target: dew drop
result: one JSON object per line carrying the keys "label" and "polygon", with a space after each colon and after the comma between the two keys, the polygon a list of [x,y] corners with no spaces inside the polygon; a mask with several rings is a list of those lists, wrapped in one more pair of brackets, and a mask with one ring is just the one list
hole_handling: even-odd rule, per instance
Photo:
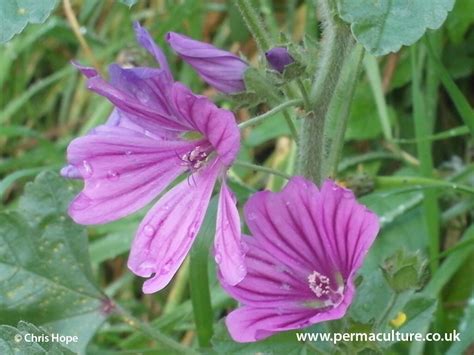
{"label": "dew drop", "polygon": [[282,289],[287,291],[291,290],[291,286],[290,285],[286,283],[281,283],[283,284],[279,287]]}
{"label": "dew drop", "polygon": [[92,201],[88,196],[83,193],[81,193],[72,201],[71,206],[71,210],[78,211],[79,211],[83,210],[87,208],[91,205]]}
{"label": "dew drop", "polygon": [[143,91],[139,90],[136,92],[137,99],[142,103],[148,103],[150,100],[150,96]]}
{"label": "dew drop", "polygon": [[222,258],[221,254],[217,253],[215,255],[215,261],[218,265],[219,264],[222,262]]}
{"label": "dew drop", "polygon": [[150,237],[152,237],[155,233],[155,229],[150,225],[148,224],[144,226],[143,231],[145,235],[145,236]]}
{"label": "dew drop", "polygon": [[84,170],[83,176],[84,178],[88,178],[92,176],[93,172],[93,171],[92,167],[88,161],[84,160],[82,163]]}
{"label": "dew drop", "polygon": [[248,215],[248,220],[251,221],[256,220],[257,217],[255,213],[254,212],[250,212]]}
{"label": "dew drop", "polygon": [[132,155],[132,151],[128,150],[125,152],[125,155],[130,156]]}
{"label": "dew drop", "polygon": [[111,170],[107,172],[107,179],[110,181],[118,181],[120,179],[120,175],[117,171]]}

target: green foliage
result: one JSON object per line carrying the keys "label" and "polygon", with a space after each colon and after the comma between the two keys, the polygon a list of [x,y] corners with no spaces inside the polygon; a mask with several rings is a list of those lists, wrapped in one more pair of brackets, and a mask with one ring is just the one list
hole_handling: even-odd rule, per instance
{"label": "green foliage", "polygon": [[[40,172],[59,169],[65,162],[65,152],[68,142],[106,120],[113,106],[108,101],[87,91],[82,77],[68,64],[72,58],[90,66],[93,60],[84,50],[61,10],[44,20],[59,1],[3,0],[0,5],[1,42],[10,41],[0,47],[0,102],[0,307],[0,354],[84,353],[101,354],[110,352],[167,354],[192,352],[225,354],[404,353],[463,353],[473,341],[472,271],[474,250],[472,199],[474,168],[471,154],[472,98],[469,91],[474,71],[474,41],[472,0],[458,0],[450,13],[454,0],[383,0],[337,0],[344,28],[348,21],[357,40],[376,56],[401,49],[396,53],[379,58],[366,54],[354,76],[338,79],[338,99],[330,103],[336,118],[349,114],[341,164],[333,176],[359,194],[359,200],[380,217],[381,230],[356,277],[356,296],[344,319],[310,326],[303,332],[441,331],[456,329],[464,334],[460,343],[449,344],[346,342],[336,347],[329,343],[297,343],[294,331],[282,333],[257,343],[241,344],[231,340],[222,318],[238,305],[218,285],[211,248],[216,205],[212,204],[189,261],[166,289],[152,296],[141,294],[142,280],[127,270],[127,255],[137,228],[147,209],[116,222],[98,226],[78,226],[69,219],[65,210],[83,182],[66,182],[56,174]],[[262,115],[281,103],[302,98],[296,78],[310,89],[326,42],[321,41],[320,1],[252,1],[272,46],[285,45],[297,62],[282,74],[269,70],[233,2],[208,2],[193,0],[140,1],[136,0],[111,1],[84,0],[71,2],[84,38],[104,74],[108,63],[156,66],[155,62],[133,40],[132,22],[138,20],[147,27],[166,53],[175,78],[235,113],[238,121]],[[241,130],[242,144],[238,159],[244,164],[231,167],[228,182],[237,197],[239,211],[253,193],[261,189],[281,190],[286,180],[268,173],[271,169],[290,175],[296,174],[297,146],[281,110],[258,123]],[[163,37],[167,31],[177,31],[242,55],[252,67],[246,74],[247,92],[220,97],[169,49]],[[14,334],[59,332],[79,336],[79,343],[65,346],[53,343],[15,343]],[[285,109],[298,128],[308,111],[298,104]],[[444,26],[424,38],[413,52],[400,46],[414,43],[430,29],[439,27],[448,16]],[[400,262],[396,251],[402,248],[418,254],[417,258]],[[387,258],[397,259],[397,267],[384,275],[382,268]],[[421,274],[420,263],[437,260],[440,266]],[[429,204],[439,209],[439,214],[422,207],[428,192],[435,193]],[[414,118],[428,126],[422,131],[414,131]],[[440,242],[434,256],[429,247],[431,238]],[[19,7],[36,9],[19,16]],[[356,88],[353,102],[349,99],[352,82]],[[391,322],[401,314],[407,316],[404,322]],[[41,25],[27,26],[27,22],[46,21]],[[257,171],[251,164],[256,164],[268,170]],[[428,147],[422,155],[416,147]]]}
{"label": "green foliage", "polygon": [[32,341],[28,338],[25,342],[25,336],[31,337],[31,334],[39,338],[37,339],[45,339],[45,337],[50,337],[51,333],[42,328],[38,328],[32,324],[26,322],[20,321],[16,327],[7,325],[0,325],[0,353],[7,355],[13,354],[30,355],[48,354],[51,355],[64,355],[75,354],[71,351],[57,342],[53,342],[48,338],[48,341]]}
{"label": "green foliage", "polygon": [[2,0],[0,3],[0,44],[8,41],[16,34],[22,32],[28,23],[43,23],[48,17],[57,4],[57,0],[44,0],[40,1],[30,0]]}
{"label": "green foliage", "polygon": [[397,252],[385,260],[382,269],[385,279],[393,290],[398,293],[413,289],[420,287],[424,269],[424,265],[419,254],[411,254],[402,249]]}
{"label": "green foliage", "polygon": [[49,171],[38,176],[35,182],[27,185],[25,194],[21,199],[19,212],[5,212],[0,215],[0,289],[7,290],[0,302],[0,312],[2,316],[2,322],[12,325],[24,320],[43,326],[46,330],[78,335],[81,342],[72,344],[76,350],[83,350],[98,327],[106,317],[103,308],[108,302],[106,297],[98,288],[93,278],[88,255],[87,235],[85,229],[73,223],[65,214],[66,207],[71,198],[72,190],[65,180]]}
{"label": "green foliage", "polygon": [[414,0],[409,2],[402,0],[383,0],[379,1],[365,0],[361,1],[343,0],[337,0],[340,16],[347,22],[351,24],[352,31],[357,40],[371,53],[375,55],[382,55],[399,50],[402,45],[411,45],[421,38],[427,29],[437,29],[443,24],[449,11],[453,8],[455,0]]}

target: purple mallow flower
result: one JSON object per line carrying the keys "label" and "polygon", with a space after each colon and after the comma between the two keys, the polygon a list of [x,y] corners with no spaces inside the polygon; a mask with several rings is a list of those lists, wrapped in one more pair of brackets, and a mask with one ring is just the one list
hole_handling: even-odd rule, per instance
{"label": "purple mallow flower", "polygon": [[275,47],[266,52],[265,54],[267,61],[272,69],[276,70],[281,73],[283,72],[286,66],[294,62],[294,60],[291,56],[286,48],[280,47]]}
{"label": "purple mallow flower", "polygon": [[[69,214],[79,224],[98,224],[113,221],[133,213],[155,199],[178,176],[188,173],[185,179],[162,196],[146,215],[139,227],[131,248],[128,265],[135,274],[150,278],[144,283],[143,292],[150,293],[158,291],[167,285],[185,258],[201,226],[215,184],[218,179],[222,180],[221,195],[218,206],[218,226],[216,234],[215,255],[232,256],[220,265],[220,270],[227,283],[234,284],[242,280],[246,272],[244,264],[245,245],[240,241],[240,222],[233,195],[225,183],[226,171],[236,158],[240,145],[240,134],[233,113],[217,107],[205,97],[196,95],[181,83],[174,82],[164,55],[145,29],[136,24],[135,29],[138,42],[157,58],[160,68],[141,67],[124,69],[117,65],[110,65],[110,82],[105,82],[94,69],[76,65],[88,79],[88,88],[106,97],[116,106],[106,124],[95,128],[85,136],[73,140],[67,149],[68,166],[61,172],[67,177],[81,177],[84,181],[84,190],[70,203]],[[197,132],[200,137],[192,140],[183,138],[187,132]]]}
{"label": "purple mallow flower", "polygon": [[248,67],[247,63],[236,55],[230,52],[219,49],[207,43],[194,40],[186,36],[173,32],[169,32],[166,36],[167,41],[174,50],[181,58],[195,69],[204,81],[218,90],[224,93],[229,94],[240,92],[245,90],[244,77],[244,73]]}
{"label": "purple mallow flower", "polygon": [[354,277],[379,230],[379,223],[376,215],[357,202],[352,192],[337,185],[328,179],[320,190],[312,183],[301,177],[293,177],[281,193],[258,192],[249,199],[244,209],[247,224],[253,237],[244,236],[248,249],[246,256],[247,275],[237,286],[229,286],[219,273],[222,284],[226,291],[241,303],[241,307],[228,314],[226,324],[233,339],[239,342],[250,342],[259,340],[281,331],[303,328],[316,323],[343,317],[354,296],[355,288],[353,283]]}

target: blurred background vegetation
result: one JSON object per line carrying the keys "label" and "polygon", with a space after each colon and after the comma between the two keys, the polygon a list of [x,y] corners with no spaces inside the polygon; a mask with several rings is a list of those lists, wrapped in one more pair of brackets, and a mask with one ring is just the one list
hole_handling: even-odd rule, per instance
{"label": "blurred background vegetation", "polygon": [[[359,191],[363,201],[380,214],[384,228],[365,266],[367,273],[401,246],[426,253],[433,238],[439,241],[441,251],[456,245],[467,232],[473,217],[474,204],[473,195],[460,192],[452,187],[454,183],[474,187],[474,150],[472,137],[461,119],[458,100],[474,103],[474,1],[459,0],[440,31],[430,32],[416,46],[379,58],[366,56],[352,107],[338,179]],[[97,0],[75,0],[69,10],[62,2],[44,24],[34,24],[0,47],[1,112],[0,117],[0,209],[10,210],[16,208],[26,183],[43,170],[58,171],[65,161],[65,150],[69,141],[105,121],[113,106],[108,101],[87,91],[84,78],[70,64],[71,60],[98,67],[105,74],[108,64],[114,62],[124,65],[155,65],[134,40],[132,21],[139,21],[150,31],[159,45],[165,50],[176,79],[185,83],[196,92],[210,96],[222,106],[234,109],[233,103],[205,85],[192,70],[175,56],[163,39],[167,31],[176,31],[243,55],[255,66],[263,63],[251,38],[232,1],[166,0],[142,0],[129,7],[127,1]],[[135,315],[189,345],[196,343],[191,303],[187,286],[189,267],[183,267],[173,282],[164,291],[154,295],[143,295],[140,291],[142,280],[132,276],[126,267],[127,251],[143,211],[121,221],[89,229],[89,246],[93,270],[105,290]],[[436,329],[446,331],[457,328],[464,316],[474,323],[473,296],[474,255],[471,243],[463,246],[461,255],[456,252],[441,255],[458,259],[441,277],[433,292],[440,293],[440,304],[435,323]],[[277,115],[259,126],[245,130],[239,159],[277,169],[292,175],[296,151],[282,116]],[[319,24],[313,0],[263,0],[256,3],[273,33],[285,32],[297,43],[307,36],[315,40],[319,38]],[[144,349],[155,343],[133,332],[129,325],[111,320],[98,331],[88,350],[103,354],[103,349]],[[237,191],[240,204],[253,191],[264,188],[279,190],[283,183],[283,179],[236,166],[231,173],[233,188]],[[442,190],[400,185],[387,192],[387,181],[369,178],[368,186],[360,177],[362,173],[372,176],[417,176],[421,174],[446,183]],[[211,269],[214,319],[218,319],[234,304],[217,285]],[[267,109],[262,105],[251,110],[239,109],[236,114],[240,122]],[[459,90],[452,94],[441,81],[440,71],[450,77]],[[367,316],[362,308],[354,307],[353,317],[362,323]],[[376,300],[361,291],[365,307]],[[71,14],[76,18],[80,27],[73,28]],[[369,315],[382,309],[375,305]],[[431,42],[432,52],[424,43]]]}

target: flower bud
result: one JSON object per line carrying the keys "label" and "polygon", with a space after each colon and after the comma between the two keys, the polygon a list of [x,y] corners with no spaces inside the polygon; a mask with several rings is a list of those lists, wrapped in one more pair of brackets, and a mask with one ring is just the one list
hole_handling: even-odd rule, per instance
{"label": "flower bud", "polygon": [[223,93],[230,94],[245,91],[244,77],[244,73],[248,67],[247,63],[236,55],[230,52],[219,49],[207,43],[194,40],[186,36],[173,32],[169,32],[166,36],[167,42],[182,59],[195,69],[202,79],[215,88]]}
{"label": "flower bud", "polygon": [[283,72],[286,66],[294,62],[294,60],[288,52],[287,48],[281,47],[275,47],[266,52],[265,55],[268,63],[272,69],[276,70],[281,73]]}

